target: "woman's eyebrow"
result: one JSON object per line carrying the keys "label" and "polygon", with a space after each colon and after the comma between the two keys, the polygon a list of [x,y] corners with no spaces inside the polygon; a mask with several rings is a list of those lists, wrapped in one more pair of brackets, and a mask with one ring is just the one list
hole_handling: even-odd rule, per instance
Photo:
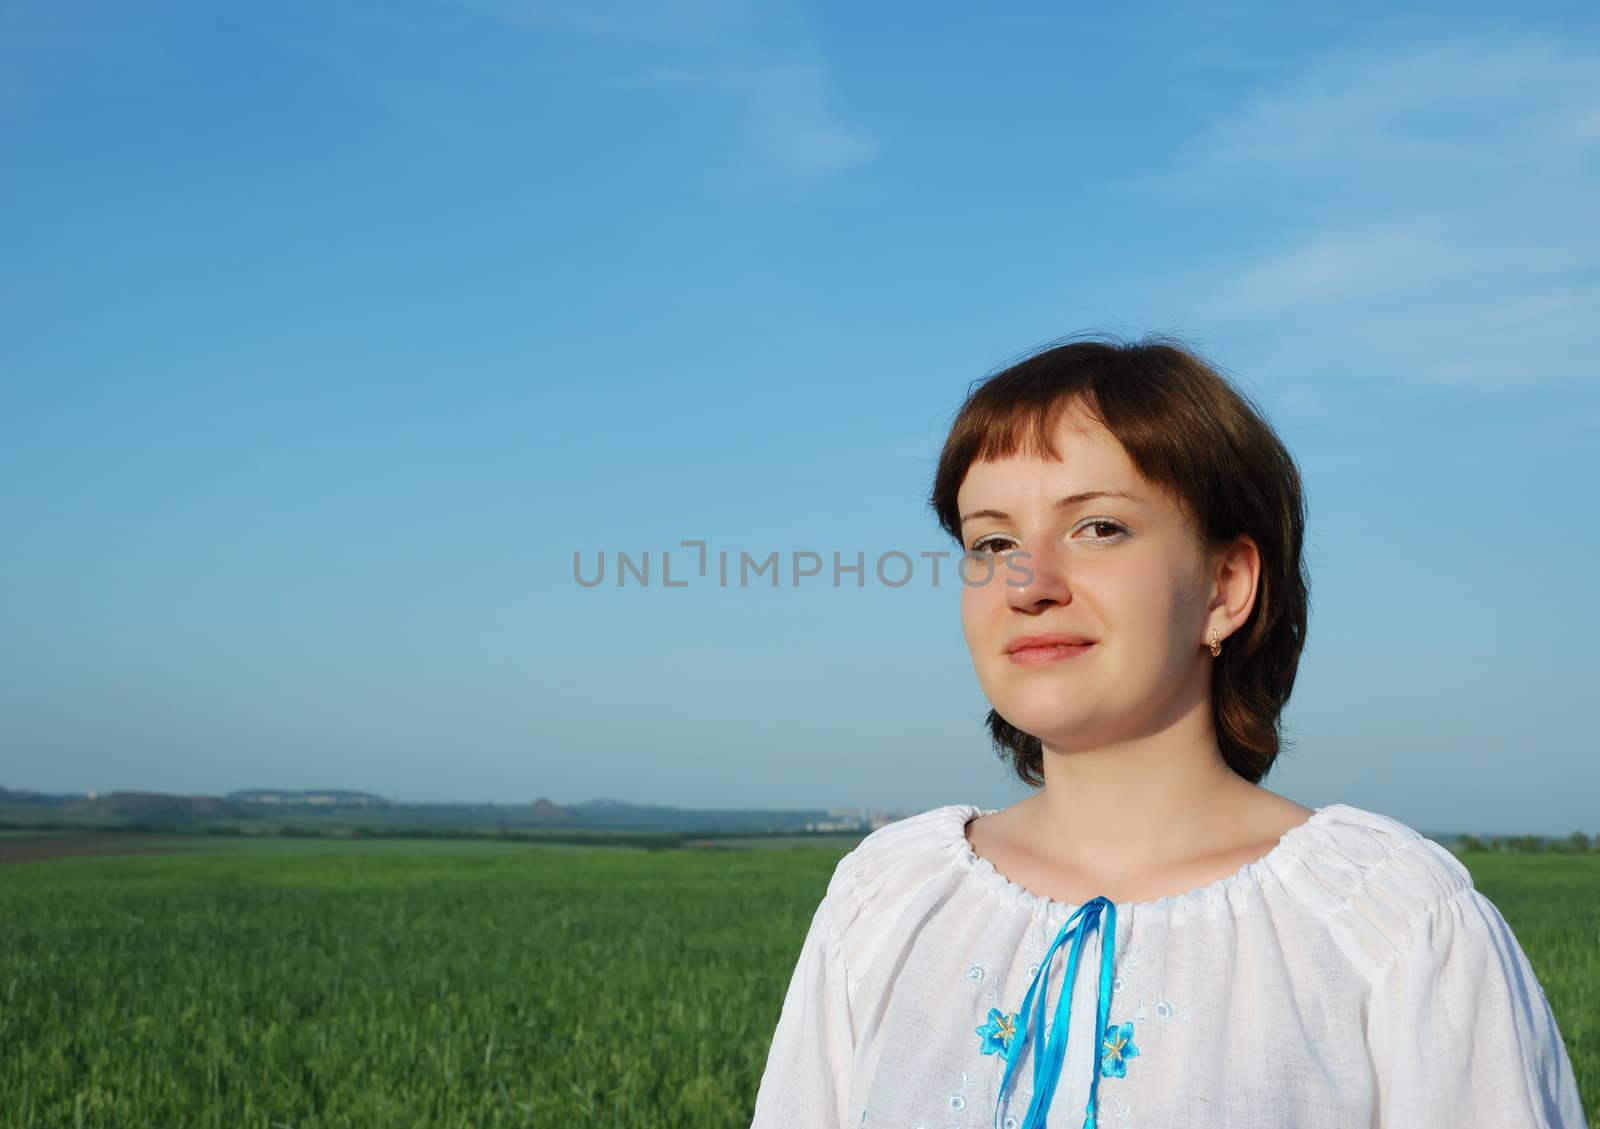
{"label": "woman's eyebrow", "polygon": [[[1105,497],[1116,497],[1143,504],[1144,499],[1129,492],[1113,490],[1095,490],[1073,494],[1059,499],[1052,507],[1057,510],[1064,510],[1093,499]],[[982,517],[990,517],[1002,520],[1010,520],[1010,515],[996,509],[980,509],[961,516],[960,524],[964,525],[970,520]]]}

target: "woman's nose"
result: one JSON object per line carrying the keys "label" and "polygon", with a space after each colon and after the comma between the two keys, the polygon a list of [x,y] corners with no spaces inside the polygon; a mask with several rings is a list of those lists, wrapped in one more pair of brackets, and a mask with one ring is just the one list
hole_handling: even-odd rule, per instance
{"label": "woman's nose", "polygon": [[1011,555],[997,571],[997,579],[1004,585],[1008,604],[1019,611],[1035,611],[1070,601],[1071,596],[1060,558],[1052,546],[1037,546]]}

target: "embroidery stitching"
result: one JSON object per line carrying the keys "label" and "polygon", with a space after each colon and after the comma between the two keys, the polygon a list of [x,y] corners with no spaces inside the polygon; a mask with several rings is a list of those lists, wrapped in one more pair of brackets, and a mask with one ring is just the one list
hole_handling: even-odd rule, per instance
{"label": "embroidery stitching", "polygon": [[1124,1077],[1126,1070],[1126,1059],[1139,1056],[1140,1052],[1138,1047],[1133,1041],[1133,1022],[1125,1022],[1120,1024],[1114,1023],[1108,1025],[1104,1033],[1101,1066],[1101,1077]]}
{"label": "embroidery stitching", "polygon": [[997,1008],[990,1008],[987,1022],[976,1029],[976,1033],[983,1038],[980,1046],[981,1054],[987,1055],[998,1054],[1008,1055],[1015,1036],[1018,1019],[1018,1012],[1003,1013]]}

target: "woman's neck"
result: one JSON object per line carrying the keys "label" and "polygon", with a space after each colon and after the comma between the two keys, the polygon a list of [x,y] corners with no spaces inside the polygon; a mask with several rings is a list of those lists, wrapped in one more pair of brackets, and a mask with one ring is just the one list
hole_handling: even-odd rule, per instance
{"label": "woman's neck", "polygon": [[1171,731],[1091,750],[1057,751],[1046,748],[1044,758],[1045,787],[1020,804],[1028,841],[1041,858],[1114,879],[1236,849],[1262,835],[1250,809],[1268,794],[1229,769],[1208,726],[1204,734],[1183,742]]}

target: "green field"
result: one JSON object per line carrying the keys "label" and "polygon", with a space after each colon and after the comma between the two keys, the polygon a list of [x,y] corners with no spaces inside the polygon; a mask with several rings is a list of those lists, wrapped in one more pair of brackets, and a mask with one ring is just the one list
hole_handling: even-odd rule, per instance
{"label": "green field", "polygon": [[[234,1127],[391,1126],[747,1127],[767,1047],[799,946],[835,861],[849,846],[755,850],[647,850],[442,841],[221,841],[195,852],[31,862],[0,866],[0,1122],[8,1126]],[[1600,1104],[1600,857],[1474,854],[1464,859],[1518,934],[1551,998],[1591,1113]]]}

